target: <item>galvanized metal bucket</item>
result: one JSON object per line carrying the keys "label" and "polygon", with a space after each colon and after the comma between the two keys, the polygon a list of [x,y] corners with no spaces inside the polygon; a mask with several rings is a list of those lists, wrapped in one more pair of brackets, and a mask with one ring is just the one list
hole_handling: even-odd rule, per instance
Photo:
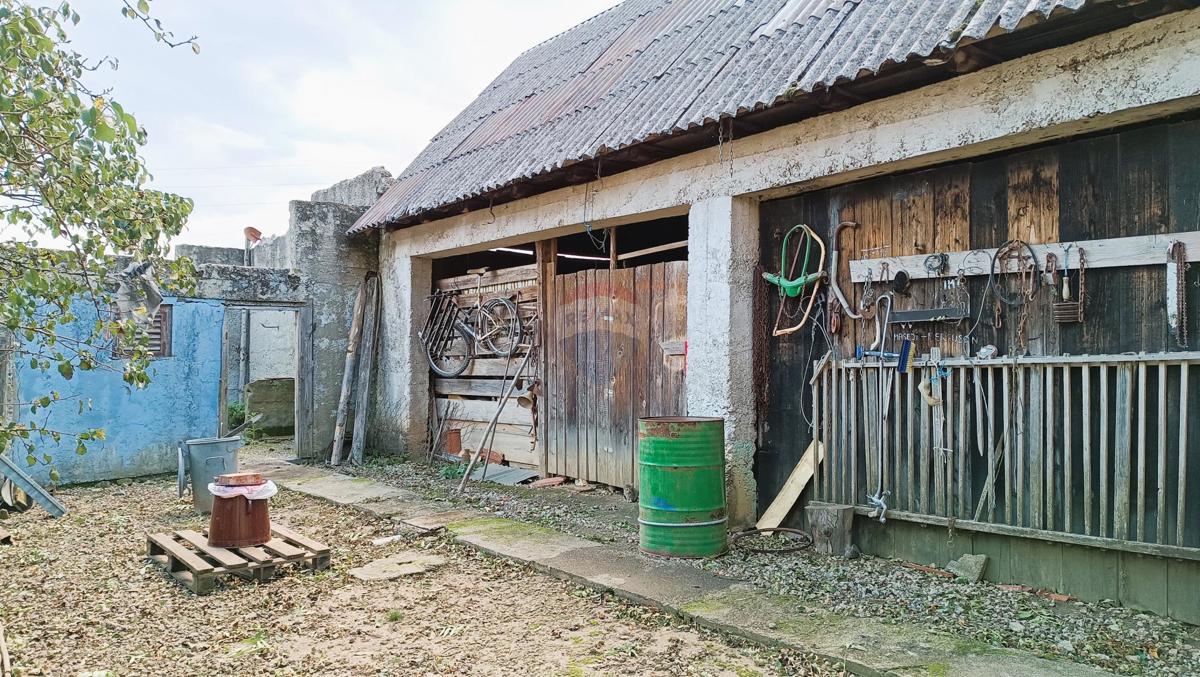
{"label": "galvanized metal bucket", "polygon": [[180,476],[189,472],[194,507],[199,513],[210,513],[213,505],[213,497],[207,486],[217,475],[236,472],[238,468],[238,451],[244,444],[243,439],[239,436],[222,438],[204,438],[185,441],[186,454],[181,454],[181,463]]}
{"label": "galvanized metal bucket", "polygon": [[724,488],[724,421],[720,418],[685,417],[655,417],[638,419],[639,504],[639,547],[644,553],[685,558],[706,558],[722,554],[727,549],[727,518]]}

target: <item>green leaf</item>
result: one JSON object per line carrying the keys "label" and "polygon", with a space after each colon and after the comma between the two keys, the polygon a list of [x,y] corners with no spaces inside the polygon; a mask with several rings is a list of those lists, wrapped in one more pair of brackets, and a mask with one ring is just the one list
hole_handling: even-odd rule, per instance
{"label": "green leaf", "polygon": [[64,361],[59,363],[58,368],[59,373],[67,380],[72,380],[74,373],[74,367],[70,362]]}
{"label": "green leaf", "polygon": [[148,0],[138,0],[138,10],[143,14],[148,14],[150,11],[150,6]]}
{"label": "green leaf", "polygon": [[99,122],[95,125],[94,132],[94,137],[103,142],[113,142],[116,138],[116,130],[104,122]]}

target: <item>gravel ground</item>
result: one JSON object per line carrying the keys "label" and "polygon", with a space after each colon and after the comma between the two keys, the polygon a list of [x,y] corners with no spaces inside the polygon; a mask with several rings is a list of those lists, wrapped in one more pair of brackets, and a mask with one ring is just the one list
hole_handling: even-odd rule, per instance
{"label": "gravel ground", "polygon": [[[913,622],[991,645],[1025,649],[1049,657],[1062,657],[1124,674],[1200,675],[1200,629],[1166,618],[1105,603],[1058,602],[1029,591],[1007,589],[987,582],[970,583],[948,579],[903,567],[899,562],[869,557],[852,560],[818,555],[810,551],[787,555],[753,554],[738,550],[727,556],[695,564],[719,574],[748,581],[776,593],[794,595],[809,604],[851,615]],[[562,488],[537,490],[473,484],[467,496],[454,497],[450,490],[456,481],[445,478],[451,466],[432,468],[421,463],[389,463],[378,461],[354,472],[426,494],[602,541],[637,547],[637,507],[603,488],[581,495]]]}
{"label": "gravel ground", "polygon": [[[294,570],[263,586],[234,579],[207,597],[195,597],[145,560],[145,532],[202,527],[204,521],[174,497],[173,478],[160,477],[131,483],[63,489],[59,494],[72,513],[56,521],[36,509],[4,521],[16,544],[0,547],[0,616],[18,675],[394,674],[563,675],[608,674],[694,675],[839,674],[836,669],[796,653],[762,648],[683,624],[675,618],[556,580],[507,561],[487,557],[438,537],[417,537],[380,547],[369,544],[372,538],[395,533],[392,523],[370,520],[361,513],[283,490],[271,503],[272,518],[334,547],[333,568],[316,574]],[[404,549],[425,549],[450,559],[446,567],[391,582],[364,583],[347,575],[347,569]]]}

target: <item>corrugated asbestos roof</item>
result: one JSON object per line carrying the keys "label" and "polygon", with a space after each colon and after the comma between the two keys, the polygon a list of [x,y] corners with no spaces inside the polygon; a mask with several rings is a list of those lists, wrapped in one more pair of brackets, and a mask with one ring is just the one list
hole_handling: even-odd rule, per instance
{"label": "corrugated asbestos roof", "polygon": [[791,97],[874,74],[881,68],[1024,27],[1059,14],[1077,11],[1091,0],[628,0],[523,53],[437,136],[350,231],[355,232],[418,215],[621,148],[769,106]]}

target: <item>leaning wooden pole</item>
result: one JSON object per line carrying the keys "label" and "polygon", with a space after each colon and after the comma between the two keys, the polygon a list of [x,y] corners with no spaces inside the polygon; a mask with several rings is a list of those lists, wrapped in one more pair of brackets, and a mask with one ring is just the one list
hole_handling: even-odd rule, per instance
{"label": "leaning wooden pole", "polygon": [[360,283],[352,317],[352,322],[349,335],[340,397],[336,415],[336,424],[330,459],[330,465],[338,465],[341,461],[349,401],[352,393],[358,347],[361,338],[363,318],[367,293],[367,280],[374,276],[374,273],[369,273],[367,279]]}
{"label": "leaning wooden pole", "polygon": [[362,465],[368,422],[370,389],[374,358],[380,304],[379,291],[379,278],[374,276],[368,279],[367,298],[361,343],[361,357],[358,361],[357,391],[355,397],[355,415],[350,457],[351,464]]}
{"label": "leaning wooden pole", "polygon": [[524,371],[527,364],[534,351],[532,349],[527,351],[514,376],[507,382],[507,386],[499,402],[495,413],[484,433],[479,447],[473,455],[457,488],[457,493],[462,493],[473,469],[484,449],[484,444],[495,427],[502,412],[512,394],[519,379],[519,375]]}

